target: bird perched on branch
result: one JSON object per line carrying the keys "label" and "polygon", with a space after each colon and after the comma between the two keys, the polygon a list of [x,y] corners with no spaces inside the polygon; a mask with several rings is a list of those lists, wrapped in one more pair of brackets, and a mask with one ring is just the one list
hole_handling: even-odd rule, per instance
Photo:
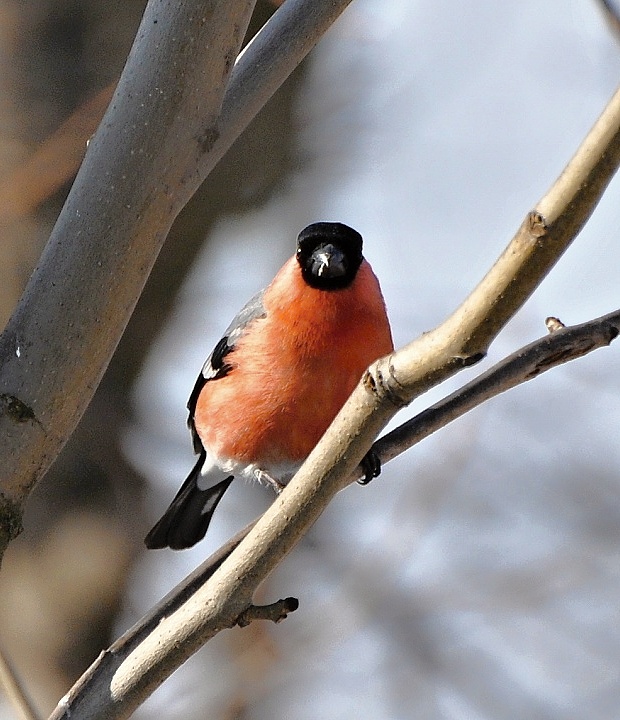
{"label": "bird perched on branch", "polygon": [[[356,385],[366,368],[375,360],[393,350],[391,332],[378,280],[362,254],[362,236],[345,224],[322,222],[309,225],[299,234],[296,254],[284,264],[268,287],[253,297],[234,319],[206,361],[188,401],[189,426],[198,460],[164,515],[144,539],[147,548],[188,548],[204,537],[216,507],[235,476],[258,480],[281,490],[319,440]],[[378,459],[369,453],[362,464],[368,482],[380,472]]]}

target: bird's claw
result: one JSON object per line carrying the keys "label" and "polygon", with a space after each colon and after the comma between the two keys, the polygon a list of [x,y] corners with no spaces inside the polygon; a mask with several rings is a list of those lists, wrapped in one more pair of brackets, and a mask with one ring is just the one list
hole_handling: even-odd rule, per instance
{"label": "bird's claw", "polygon": [[254,473],[257,480],[261,483],[270,486],[275,492],[278,496],[281,493],[285,486],[286,485],[282,483],[268,473],[262,470],[258,469]]}
{"label": "bird's claw", "polygon": [[379,455],[371,449],[363,458],[360,464],[361,467],[364,472],[364,477],[359,479],[357,482],[361,485],[366,485],[381,474],[381,461]]}

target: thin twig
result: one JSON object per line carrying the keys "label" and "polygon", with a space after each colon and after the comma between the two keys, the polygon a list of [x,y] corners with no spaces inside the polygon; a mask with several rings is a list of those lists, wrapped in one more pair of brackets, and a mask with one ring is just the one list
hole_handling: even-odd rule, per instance
{"label": "thin twig", "polygon": [[27,693],[21,680],[3,648],[0,646],[0,684],[4,690],[7,697],[21,720],[39,720],[39,716],[30,698]]}
{"label": "thin twig", "polygon": [[[582,356],[611,342],[620,332],[620,310],[577,326],[560,329],[522,348],[449,396],[423,411],[377,441],[372,447],[384,464],[486,400],[529,380],[559,365]],[[74,712],[79,709],[79,699],[93,690],[94,685],[106,685],[127,657],[133,653],[148,634],[156,633],[161,620],[180,609],[187,600],[201,589],[255,525],[255,521],[239,532],[205,561],[161,601],[138,623],[115,642],[108,651],[102,654],[75,685],[53,714],[50,720],[69,716],[69,707]],[[260,618],[274,619],[272,611],[251,610],[249,605],[230,625]],[[345,484],[351,483],[363,476],[363,472],[356,472]]]}
{"label": "thin twig", "polygon": [[598,3],[601,7],[606,20],[611,29],[618,38],[620,38],[620,11],[616,5],[610,0],[598,0]]}
{"label": "thin twig", "polygon": [[418,414],[381,438],[372,446],[384,464],[402,453],[433,433],[487,400],[538,376],[543,373],[562,364],[583,356],[595,349],[609,345],[620,332],[620,309],[609,314],[582,324],[558,329],[520,349],[453,393]]}

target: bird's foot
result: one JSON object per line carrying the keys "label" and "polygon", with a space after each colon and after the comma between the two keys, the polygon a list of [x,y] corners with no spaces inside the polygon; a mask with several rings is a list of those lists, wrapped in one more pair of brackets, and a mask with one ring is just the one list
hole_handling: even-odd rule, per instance
{"label": "bird's foot", "polygon": [[361,467],[364,472],[364,477],[359,479],[357,482],[361,485],[365,485],[371,482],[375,478],[379,476],[381,472],[381,460],[377,453],[371,449],[363,458],[360,464]]}
{"label": "bird's foot", "polygon": [[261,469],[257,469],[254,473],[257,480],[261,483],[270,486],[275,492],[278,496],[281,493],[285,486],[285,485],[278,480],[274,478],[269,474]]}

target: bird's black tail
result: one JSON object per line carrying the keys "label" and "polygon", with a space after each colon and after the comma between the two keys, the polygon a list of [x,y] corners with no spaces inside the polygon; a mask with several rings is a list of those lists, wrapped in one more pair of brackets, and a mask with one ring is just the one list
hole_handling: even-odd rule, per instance
{"label": "bird's black tail", "polygon": [[148,549],[158,549],[168,547],[175,550],[191,547],[205,536],[213,514],[219,502],[233,479],[232,475],[213,486],[204,490],[199,489],[197,481],[206,458],[206,454],[203,449],[197,462],[167,510],[162,517],[147,535],[144,542]]}

